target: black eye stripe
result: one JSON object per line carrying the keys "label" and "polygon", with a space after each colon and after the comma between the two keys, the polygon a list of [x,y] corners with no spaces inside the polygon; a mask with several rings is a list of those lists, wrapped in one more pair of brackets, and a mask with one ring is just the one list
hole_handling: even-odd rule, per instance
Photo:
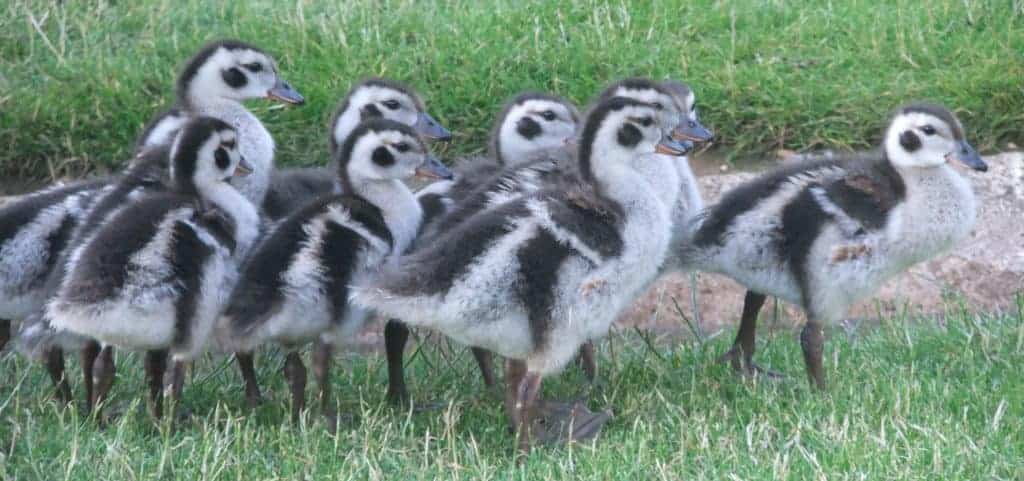
{"label": "black eye stripe", "polygon": [[392,165],[395,163],[395,159],[392,153],[385,146],[381,146],[376,148],[373,152],[372,157],[372,161],[376,164],[380,166],[387,167]]}
{"label": "black eye stripe", "polygon": [[216,165],[219,169],[224,170],[228,168],[230,164],[230,158],[226,150],[222,147],[216,149],[215,154],[215,161]]}
{"label": "black eye stripe", "polygon": [[365,120],[369,118],[373,118],[382,117],[383,114],[378,107],[372,104],[364,106],[361,110],[361,120]]}
{"label": "black eye stripe", "polygon": [[642,138],[642,132],[635,126],[627,123],[620,128],[617,134],[617,139],[620,145],[628,147],[636,146]]}
{"label": "black eye stripe", "polygon": [[899,144],[908,152],[913,152],[919,149],[922,145],[921,140],[918,135],[911,130],[906,130],[899,137]]}
{"label": "black eye stripe", "polygon": [[533,119],[527,116],[520,119],[516,125],[516,131],[523,137],[528,140],[530,140],[541,134],[542,130],[541,126]]}
{"label": "black eye stripe", "polygon": [[222,72],[222,77],[226,84],[233,88],[240,88],[246,85],[247,79],[244,73],[238,68],[233,67]]}

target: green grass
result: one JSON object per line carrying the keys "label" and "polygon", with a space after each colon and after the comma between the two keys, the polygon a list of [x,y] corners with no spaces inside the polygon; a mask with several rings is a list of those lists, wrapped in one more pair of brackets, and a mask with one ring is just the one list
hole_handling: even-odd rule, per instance
{"label": "green grass", "polygon": [[[288,424],[280,356],[258,358],[260,377],[271,391],[270,401],[252,414],[243,408],[241,381],[232,365],[222,360],[202,362],[184,397],[194,416],[175,430],[169,423],[155,425],[136,408],[143,391],[139,361],[122,356],[112,404],[129,412],[103,429],[46,399],[50,384],[41,368],[11,354],[0,359],[0,480],[104,479],[504,479],[683,479],[692,480],[755,479],[1024,480],[1024,379],[1018,371],[1024,359],[1024,321],[1019,315],[975,315],[957,307],[943,318],[885,320],[878,328],[832,329],[825,361],[832,390],[823,396],[810,391],[803,376],[801,355],[791,330],[762,333],[760,362],[790,374],[785,381],[741,380],[714,360],[726,346],[730,331],[707,342],[685,341],[651,347],[632,334],[611,336],[601,347],[601,382],[588,401],[593,408],[613,407],[617,416],[595,443],[537,449],[520,468],[510,461],[512,442],[498,400],[484,391],[474,365],[463,349],[429,343],[410,362],[411,391],[422,400],[452,400],[446,409],[416,413],[387,407],[383,399],[384,363],[379,356],[337,358],[333,381],[340,410],[356,416],[333,437],[322,428],[315,408],[302,428]],[[573,368],[544,384],[547,395],[554,398],[572,398],[581,392],[582,376]]]}
{"label": "green grass", "polygon": [[986,151],[1024,140],[1024,4],[1018,0],[779,1],[775,0],[708,1],[655,0],[651,2],[499,0],[482,9],[476,1],[303,0],[295,2],[207,2],[196,0],[143,0],[132,2],[53,2],[49,0],[9,0],[0,5],[0,175],[51,176],[115,168],[128,156],[133,138],[148,118],[171,101],[173,77],[183,60],[209,39],[235,37],[256,43],[276,55],[286,77],[310,99],[307,107],[279,110],[253,105],[277,139],[281,164],[323,164],[326,159],[325,123],[336,102],[354,80],[367,75],[384,75],[408,81],[425,94],[430,110],[457,134],[448,155],[480,150],[492,118],[505,98],[523,89],[548,89],[585,103],[605,82],[631,74],[685,79],[695,87],[707,124],[715,129],[730,155],[752,154],[780,147],[799,149],[820,147],[863,148],[877,140],[887,113],[910,99],[933,99],[955,107],[968,127],[969,138]]}

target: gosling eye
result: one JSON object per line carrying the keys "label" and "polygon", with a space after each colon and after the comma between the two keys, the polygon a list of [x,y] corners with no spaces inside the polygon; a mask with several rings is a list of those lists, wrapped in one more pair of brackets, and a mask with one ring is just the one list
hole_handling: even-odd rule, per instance
{"label": "gosling eye", "polygon": [[926,135],[931,136],[935,134],[936,134],[936,130],[933,126],[929,125],[926,125],[921,128],[921,131]]}
{"label": "gosling eye", "polygon": [[263,70],[263,66],[261,63],[257,62],[251,62],[253,63],[246,64],[243,66],[247,69],[255,73],[255,72],[259,72]]}
{"label": "gosling eye", "polygon": [[401,105],[397,100],[391,99],[383,102],[382,103],[384,106],[391,110],[398,110]]}
{"label": "gosling eye", "polygon": [[653,123],[653,119],[650,117],[643,117],[639,119],[638,120],[638,121],[642,126],[647,127],[651,126]]}
{"label": "gosling eye", "polygon": [[541,115],[544,119],[548,121],[552,121],[556,119],[557,117],[555,113],[551,110],[547,110],[543,112],[542,111]]}
{"label": "gosling eye", "polygon": [[403,153],[409,151],[411,148],[409,144],[405,142],[400,142],[395,144],[394,145],[394,146],[398,151]]}

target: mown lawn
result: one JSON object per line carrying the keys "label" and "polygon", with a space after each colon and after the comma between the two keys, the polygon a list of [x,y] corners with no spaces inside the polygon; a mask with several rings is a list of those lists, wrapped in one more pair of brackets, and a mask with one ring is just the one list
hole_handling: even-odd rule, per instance
{"label": "mown lawn", "polygon": [[46,0],[9,0],[0,4],[0,175],[55,176],[122,165],[143,122],[173,99],[171,88],[177,69],[200,45],[213,38],[234,37],[253,42],[276,54],[285,76],[309,98],[307,107],[280,110],[254,105],[277,139],[281,164],[317,164],[325,162],[325,124],[336,102],[354,80],[367,75],[385,75],[408,81],[424,93],[431,111],[457,134],[448,155],[478,150],[502,100],[523,89],[549,89],[584,103],[606,82],[628,74],[681,78],[695,87],[707,124],[715,128],[728,155],[749,155],[777,148],[865,148],[877,138],[888,112],[910,99],[934,99],[958,110],[975,145],[989,151],[1024,139],[1024,3],[1007,0],[901,0],[886,2],[868,0],[606,1],[497,0],[484,6],[473,0],[426,1],[322,0],[235,2],[168,0],[57,2]]}
{"label": "mown lawn", "polygon": [[[601,345],[602,382],[590,394],[592,408],[613,407],[616,416],[596,443],[537,449],[521,467],[511,461],[512,445],[496,395],[484,391],[474,364],[463,349],[429,343],[414,356],[410,368],[413,394],[426,401],[450,400],[444,409],[419,412],[389,408],[383,399],[384,363],[378,356],[339,357],[333,381],[341,411],[352,415],[335,438],[326,433],[314,409],[303,428],[287,423],[286,390],[278,373],[281,357],[263,357],[258,373],[272,391],[271,400],[252,414],[245,410],[240,379],[232,365],[220,359],[202,362],[184,397],[194,415],[174,430],[169,422],[155,427],[137,405],[143,393],[139,360],[123,357],[111,409],[128,412],[103,429],[46,399],[50,384],[41,368],[11,354],[0,358],[0,478],[13,480],[96,479],[239,479],[662,479],[715,480],[793,479],[1024,480],[1024,380],[1019,369],[1024,359],[1024,323],[1020,315],[977,315],[955,307],[944,318],[888,319],[878,327],[834,328],[827,346],[826,366],[833,388],[824,396],[809,391],[803,375],[801,354],[791,331],[763,333],[760,360],[790,375],[783,381],[741,380],[715,361],[732,332],[701,342],[692,340],[652,346],[633,334],[615,335]],[[571,398],[585,390],[582,375],[573,368],[545,386],[549,397]]]}

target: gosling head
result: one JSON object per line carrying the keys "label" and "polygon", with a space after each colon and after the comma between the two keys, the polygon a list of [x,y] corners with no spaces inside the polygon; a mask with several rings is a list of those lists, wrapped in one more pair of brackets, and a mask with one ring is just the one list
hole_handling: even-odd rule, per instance
{"label": "gosling head", "polygon": [[416,176],[432,179],[452,179],[452,172],[427,150],[425,143],[413,128],[405,124],[386,119],[373,118],[359,124],[339,148],[337,155],[341,183],[347,192],[358,192],[353,187],[364,183],[406,179]]}
{"label": "gosling head", "polygon": [[908,169],[936,167],[956,159],[974,170],[987,171],[987,166],[975,149],[965,139],[962,125],[952,112],[939,104],[917,103],[901,107],[892,118],[884,140],[884,149],[891,163],[898,168]]}
{"label": "gosling head", "polygon": [[172,182],[180,192],[197,193],[217,184],[228,182],[232,177],[248,175],[254,169],[241,155],[238,148],[238,136],[236,130],[222,120],[206,116],[193,119],[184,124],[171,147],[170,155],[171,161],[170,171]]}
{"label": "gosling head", "polygon": [[490,145],[491,155],[499,164],[513,166],[531,161],[538,153],[548,150],[562,148],[575,134],[579,121],[579,112],[573,104],[563,98],[549,94],[534,92],[526,92],[517,96],[506,104],[495,124]]}
{"label": "gosling head", "polygon": [[447,141],[452,138],[451,133],[426,112],[423,101],[416,92],[407,86],[392,80],[380,78],[371,78],[362,81],[351,88],[335,111],[330,123],[330,147],[332,152],[336,151],[345,140],[361,122],[376,118],[388,119],[412,127],[419,135],[428,140]]}
{"label": "gosling head", "polygon": [[645,78],[627,78],[614,83],[605,89],[600,96],[600,99],[607,99],[615,96],[628,98],[648,103],[658,111],[656,120],[666,134],[685,144],[690,142],[683,133],[681,120],[686,113],[685,103],[683,99],[678,99],[667,89],[661,84]]}
{"label": "gosling head", "polygon": [[268,99],[293,104],[304,104],[304,97],[280,77],[276,63],[272,57],[257,47],[235,40],[220,40],[206,45],[186,64],[177,81],[177,93],[180,104],[187,105],[199,105],[223,99],[238,101],[253,99]]}
{"label": "gosling head", "polygon": [[675,80],[667,80],[660,83],[661,87],[675,99],[677,105],[681,106],[683,111],[676,130],[675,139],[680,140],[686,140],[698,143],[712,141],[714,134],[700,122],[696,104],[695,96],[689,85]]}
{"label": "gosling head", "polygon": [[598,161],[605,162],[610,161],[626,164],[635,157],[657,153],[677,156],[685,154],[689,147],[665,135],[658,119],[662,111],[652,104],[625,97],[612,97],[602,101],[588,112],[580,138],[578,157],[581,177],[585,180],[594,181],[593,166]]}

